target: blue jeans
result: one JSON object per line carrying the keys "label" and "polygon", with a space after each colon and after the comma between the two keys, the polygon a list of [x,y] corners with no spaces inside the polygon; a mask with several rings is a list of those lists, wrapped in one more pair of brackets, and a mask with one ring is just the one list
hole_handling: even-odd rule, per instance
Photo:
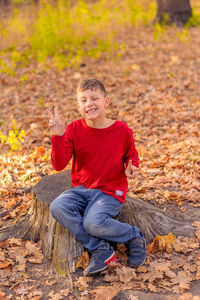
{"label": "blue jeans", "polygon": [[136,237],[139,232],[138,228],[129,224],[118,221],[113,219],[119,212],[123,204],[117,199],[112,197],[97,189],[88,189],[81,185],[69,190],[65,191],[54,200],[50,205],[50,209],[53,216],[59,223],[70,231],[83,245],[86,248],[90,251],[94,250],[98,248],[106,249],[110,248],[108,241],[119,243],[125,243],[129,240]]}

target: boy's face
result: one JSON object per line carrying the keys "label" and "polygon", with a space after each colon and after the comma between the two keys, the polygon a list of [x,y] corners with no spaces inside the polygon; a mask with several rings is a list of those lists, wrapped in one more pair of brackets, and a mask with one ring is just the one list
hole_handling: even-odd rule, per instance
{"label": "boy's face", "polygon": [[106,107],[108,106],[110,101],[109,97],[105,97],[103,92],[98,88],[94,89],[90,89],[83,91],[79,91],[77,95],[77,99],[76,106],[82,117],[88,120],[94,120],[104,118],[105,114]]}

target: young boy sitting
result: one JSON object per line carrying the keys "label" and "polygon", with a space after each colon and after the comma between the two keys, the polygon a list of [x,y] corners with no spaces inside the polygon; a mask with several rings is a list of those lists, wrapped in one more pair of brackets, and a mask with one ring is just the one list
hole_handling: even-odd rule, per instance
{"label": "young boy sitting", "polygon": [[128,261],[131,266],[139,266],[144,263],[146,256],[146,246],[144,237],[138,228],[129,224],[120,222],[113,218],[118,214],[125,200],[128,186],[127,177],[132,179],[137,177],[139,172],[138,168],[139,162],[137,150],[135,148],[132,131],[124,122],[112,120],[106,117],[105,112],[110,102],[109,98],[102,83],[96,79],[88,79],[81,82],[78,87],[76,94],[77,98],[76,107],[83,118],[69,123],[66,128],[64,119],[59,113],[57,108],[54,109],[54,114],[49,111],[49,124],[52,134],[52,149],[51,158],[54,169],[58,171],[63,170],[73,156],[71,175],[73,189],[65,191],[52,202],[50,208],[52,214],[55,219],[72,233],[91,253],[89,264],[85,270],[83,275],[92,275],[105,269],[110,262],[116,260],[116,256],[108,241],[119,243],[123,243],[127,245],[129,258]]}

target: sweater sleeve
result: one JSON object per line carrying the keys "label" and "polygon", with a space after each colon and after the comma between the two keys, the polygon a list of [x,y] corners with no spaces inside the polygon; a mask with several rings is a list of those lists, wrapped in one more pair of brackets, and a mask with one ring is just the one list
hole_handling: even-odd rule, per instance
{"label": "sweater sleeve", "polygon": [[73,153],[73,144],[70,132],[67,126],[64,136],[60,136],[52,135],[51,141],[52,143],[51,162],[53,167],[56,171],[60,171],[64,169],[67,165],[70,160],[71,160]]}
{"label": "sweater sleeve", "polygon": [[138,153],[135,147],[135,144],[133,136],[133,132],[128,126],[127,134],[125,142],[125,153],[123,159],[124,157],[124,161],[126,165],[126,168],[130,159],[131,161],[132,159],[132,164],[138,168],[139,168],[139,158]]}

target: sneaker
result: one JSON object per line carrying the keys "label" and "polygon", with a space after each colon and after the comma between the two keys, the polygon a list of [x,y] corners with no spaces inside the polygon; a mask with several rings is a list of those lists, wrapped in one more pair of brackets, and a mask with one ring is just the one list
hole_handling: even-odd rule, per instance
{"label": "sneaker", "polygon": [[145,262],[146,258],[146,241],[141,232],[140,232],[138,237],[132,239],[128,241],[127,245],[128,247],[128,262],[130,266],[134,266],[135,267],[140,266]]}
{"label": "sneaker", "polygon": [[113,249],[95,249],[97,250],[93,250],[92,253],[89,263],[88,267],[84,270],[84,276],[89,276],[100,272],[106,269],[108,265],[111,261],[117,261],[116,255]]}

